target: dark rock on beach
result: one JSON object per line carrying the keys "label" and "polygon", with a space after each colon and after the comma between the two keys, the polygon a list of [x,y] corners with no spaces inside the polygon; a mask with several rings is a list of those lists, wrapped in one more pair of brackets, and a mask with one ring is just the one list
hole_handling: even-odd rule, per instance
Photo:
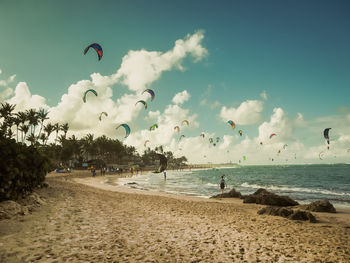
{"label": "dark rock on beach", "polygon": [[242,196],[240,192],[238,192],[233,188],[227,193],[220,194],[210,197],[211,198],[241,198]]}
{"label": "dark rock on beach", "polygon": [[245,196],[243,202],[244,203],[253,203],[266,205],[279,206],[294,206],[298,205],[298,203],[287,196],[280,196],[270,192],[264,189],[258,189],[256,192],[251,195]]}
{"label": "dark rock on beach", "polygon": [[334,207],[329,201],[325,199],[325,200],[316,201],[311,203],[307,205],[302,206],[303,209],[315,212],[321,212],[336,213],[336,209]]}
{"label": "dark rock on beach", "polygon": [[9,219],[14,216],[19,214],[23,214],[24,211],[23,210],[21,205],[16,202],[11,200],[7,200],[0,203],[0,220],[5,219]]}
{"label": "dark rock on beach", "polygon": [[311,213],[307,211],[296,210],[292,212],[294,213],[288,216],[288,218],[292,220],[302,220],[307,221],[307,220],[312,223],[314,223],[316,222],[316,218]]}
{"label": "dark rock on beach", "polygon": [[265,214],[269,215],[278,216],[287,217],[293,213],[293,210],[288,208],[282,207],[276,207],[268,206],[270,207],[265,207],[261,209],[257,212],[260,215]]}
{"label": "dark rock on beach", "polygon": [[269,206],[271,207],[266,207],[259,210],[258,213],[260,215],[264,214],[268,215],[279,216],[293,220],[299,220],[308,221],[312,223],[316,223],[316,219],[310,212],[306,211],[297,210],[293,210],[289,208],[279,207],[273,207]]}

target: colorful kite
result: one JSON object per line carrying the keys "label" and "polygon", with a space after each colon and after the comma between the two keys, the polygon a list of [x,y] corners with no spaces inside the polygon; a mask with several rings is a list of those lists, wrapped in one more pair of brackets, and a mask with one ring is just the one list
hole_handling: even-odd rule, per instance
{"label": "colorful kite", "polygon": [[97,52],[98,56],[98,60],[102,60],[101,59],[103,55],[103,51],[102,48],[99,44],[95,43],[92,44],[85,48],[84,52],[84,56],[87,53],[90,48],[92,48]]}

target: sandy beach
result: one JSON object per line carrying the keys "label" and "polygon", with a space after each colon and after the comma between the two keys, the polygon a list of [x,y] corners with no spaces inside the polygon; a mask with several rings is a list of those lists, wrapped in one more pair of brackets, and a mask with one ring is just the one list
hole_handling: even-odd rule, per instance
{"label": "sandy beach", "polygon": [[7,262],[350,262],[350,211],[342,210],[335,214],[315,213],[318,223],[288,220],[284,218],[257,214],[258,209],[264,206],[252,204],[243,204],[241,199],[227,199],[217,200],[143,191],[120,187],[112,187],[101,183],[102,177],[91,178],[88,172],[76,172],[69,174],[49,174],[46,180],[50,187],[36,190],[44,202],[27,215],[17,215],[15,218],[0,220],[0,262]]}

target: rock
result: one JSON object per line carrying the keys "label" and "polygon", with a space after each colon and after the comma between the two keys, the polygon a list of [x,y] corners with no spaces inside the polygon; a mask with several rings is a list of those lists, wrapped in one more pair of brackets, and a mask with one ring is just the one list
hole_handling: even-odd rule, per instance
{"label": "rock", "polygon": [[259,215],[264,214],[270,215],[277,216],[287,217],[293,213],[293,211],[292,209],[288,209],[283,207],[274,207],[268,206],[270,207],[266,207],[259,210],[258,213]]}
{"label": "rock", "polygon": [[305,211],[297,210],[292,212],[294,213],[288,216],[288,218],[292,220],[302,220],[307,221],[308,219],[311,223],[315,223],[316,222],[316,218],[309,212]]}
{"label": "rock", "polygon": [[317,201],[313,202],[308,205],[304,206],[305,210],[307,210],[317,212],[321,212],[336,213],[336,209],[334,207],[329,201],[325,199],[326,200]]}
{"label": "rock", "polygon": [[44,202],[37,193],[34,192],[20,201],[23,205],[30,206],[39,206],[45,204],[45,200]]}
{"label": "rock", "polygon": [[0,203],[0,220],[5,219],[9,219],[15,215],[23,213],[22,212],[22,206],[16,202],[14,201],[8,200]]}
{"label": "rock", "polygon": [[258,189],[254,194],[246,196],[243,201],[243,203],[252,203],[268,205],[275,206],[293,206],[298,205],[298,203],[287,196],[280,196],[270,192],[264,189]]}
{"label": "rock", "polygon": [[241,196],[242,196],[240,192],[238,192],[233,188],[227,193],[220,194],[210,197],[211,198],[241,198]]}
{"label": "rock", "polygon": [[264,214],[276,216],[279,216],[293,220],[299,220],[310,221],[311,223],[315,223],[316,219],[310,212],[298,210],[293,210],[289,208],[281,207],[273,207],[269,206],[271,207],[267,207],[260,209],[257,213],[260,215]]}

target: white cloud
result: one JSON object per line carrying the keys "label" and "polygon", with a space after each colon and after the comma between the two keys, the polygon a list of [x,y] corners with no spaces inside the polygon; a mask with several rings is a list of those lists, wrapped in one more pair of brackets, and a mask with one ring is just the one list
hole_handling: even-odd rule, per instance
{"label": "white cloud", "polygon": [[5,100],[10,97],[13,93],[13,90],[11,88],[8,88],[4,89],[4,90],[0,92],[0,102],[4,101]]}
{"label": "white cloud", "polygon": [[234,121],[236,124],[241,125],[251,125],[260,123],[263,119],[262,110],[263,112],[264,105],[262,101],[256,100],[249,100],[242,102],[240,106],[237,108],[226,108],[224,105],[221,109],[220,116],[222,120],[226,122],[230,120]]}
{"label": "white cloud", "polygon": [[113,76],[114,79],[120,79],[123,84],[127,85],[130,90],[137,91],[143,90],[153,82],[160,78],[162,72],[171,70],[171,69],[176,68],[183,71],[183,67],[181,64],[182,60],[189,54],[193,56],[196,62],[198,61],[208,54],[208,51],[201,45],[204,35],[202,31],[198,31],[192,35],[187,35],[184,40],[182,39],[176,41],[173,49],[164,53],[157,51],[148,51],[144,50],[134,51],[129,51],[127,55],[123,57],[121,66],[116,75]]}
{"label": "white cloud", "polygon": [[187,101],[189,100],[190,96],[190,94],[185,90],[181,92],[176,94],[173,98],[173,100],[172,98],[173,103],[178,104],[182,104]]}
{"label": "white cloud", "polygon": [[268,97],[266,91],[264,91],[260,94],[261,98],[264,98],[262,99],[267,100]]}
{"label": "white cloud", "polygon": [[[110,76],[103,76],[98,73],[91,74],[91,80],[82,80],[70,86],[67,93],[63,95],[58,105],[50,109],[49,118],[56,122],[68,122],[71,130],[80,133],[94,133],[98,136],[104,134],[113,138],[116,136],[115,127],[119,124],[126,122],[132,127],[139,127],[135,121],[140,112],[145,110],[143,107],[135,106],[136,101],[142,99],[146,101],[150,99],[149,93],[140,94],[146,86],[148,86],[160,77],[162,72],[176,68],[182,69],[181,62],[187,55],[191,55],[198,60],[205,56],[207,53],[206,49],[201,46],[201,42],[204,36],[202,31],[194,34],[186,36],[185,40],[176,40],[174,48],[164,53],[156,51],[148,51],[144,50],[134,51],[130,51],[124,57],[120,68],[117,73]],[[127,85],[131,93],[123,95],[115,101],[113,99],[113,92],[111,87],[118,82]],[[88,89],[94,89],[98,94],[97,98],[92,94],[88,95],[86,104],[82,102],[82,94]],[[99,121],[97,116],[103,111],[107,112],[108,116],[103,121]],[[159,112],[155,111],[150,113],[145,119],[154,118],[158,118]],[[185,92],[182,100],[186,99]]]}
{"label": "white cloud", "polygon": [[33,95],[31,94],[27,85],[25,82],[19,82],[16,87],[15,89],[14,96],[8,100],[7,101],[8,103],[16,105],[15,110],[16,111],[22,111],[33,108],[33,109],[37,109],[42,108],[46,109],[50,108],[45,104],[47,100],[43,97],[38,95]]}
{"label": "white cloud", "polygon": [[[265,142],[265,141],[274,142],[280,142],[287,139],[288,140],[292,139],[292,135],[293,129],[294,129],[293,124],[289,119],[282,108],[274,108],[269,122],[265,122],[260,125],[258,129],[259,129],[259,140]],[[273,133],[277,134],[273,137],[273,141],[270,141],[269,136]]]}

